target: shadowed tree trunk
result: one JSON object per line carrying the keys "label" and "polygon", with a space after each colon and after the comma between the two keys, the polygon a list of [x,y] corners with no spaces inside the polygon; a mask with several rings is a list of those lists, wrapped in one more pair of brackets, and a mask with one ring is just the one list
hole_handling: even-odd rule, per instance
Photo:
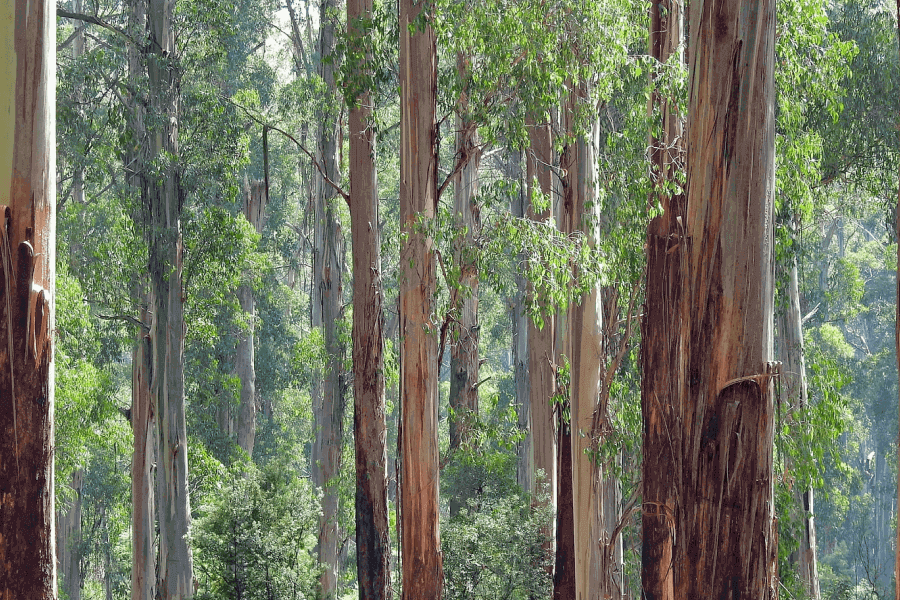
{"label": "shadowed tree trunk", "polygon": [[[676,491],[675,448],[680,438],[679,424],[676,418],[687,391],[685,387],[682,320],[681,287],[681,263],[685,256],[682,244],[685,196],[671,187],[680,186],[679,177],[684,174],[683,120],[673,99],[662,97],[656,90],[651,97],[651,108],[659,111],[661,139],[650,138],[650,153],[654,190],[650,197],[652,203],[658,202],[664,212],[649,223],[647,238],[646,296],[641,340],[641,393],[644,430],[643,445],[642,569],[641,578],[643,593],[648,600],[674,600]],[[652,0],[651,5],[650,38],[650,55],[662,64],[675,57],[683,63],[683,6],[679,0]]]}
{"label": "shadowed tree trunk", "polygon": [[677,598],[739,598],[758,600],[777,597],[777,534],[773,511],[773,454],[774,420],[772,381],[776,371],[773,360],[774,43],[775,4],[767,0],[724,2],[707,0],[690,4],[690,97],[687,142],[687,206],[682,277],[686,281],[681,302],[687,303],[684,338],[689,346],[687,365],[687,396],[678,416],[683,427],[675,471],[681,477],[676,540],[684,548],[685,558],[676,557],[675,594]]}
{"label": "shadowed tree trunk", "polygon": [[400,314],[401,362],[400,370],[401,400],[400,443],[402,447],[401,524],[402,590],[404,600],[439,600],[442,594],[443,576],[439,522],[439,471],[437,405],[437,326],[433,321],[436,279],[433,243],[426,231],[435,217],[437,194],[436,115],[437,59],[435,34],[430,24],[432,3],[401,0],[399,5],[401,137],[400,220],[401,233],[399,306]]}
{"label": "shadowed tree trunk", "polygon": [[180,68],[176,57],[173,24],[175,0],[150,0],[148,13],[150,38],[147,58],[150,86],[150,108],[154,116],[154,127],[149,133],[151,159],[163,161],[159,173],[151,176],[148,185],[149,217],[148,228],[150,294],[152,310],[151,339],[152,363],[151,394],[158,420],[157,492],[159,523],[159,557],[157,593],[165,600],[180,600],[193,595],[193,564],[189,544],[190,510],[187,483],[187,447],[184,387],[184,292],[182,282],[182,262],[183,248],[181,227],[182,195],[178,157],[179,88]]}
{"label": "shadowed tree trunk", "polygon": [[56,21],[54,4],[46,1],[9,0],[0,7],[0,39],[5,49],[0,55],[0,108],[4,117],[0,122],[0,194],[0,247],[0,450],[0,598],[13,600],[54,599],[57,593],[55,538],[53,431],[54,393],[52,332],[55,327],[55,181],[55,41]]}
{"label": "shadowed tree trunk", "polygon": [[[349,106],[350,200],[353,270],[353,359],[355,400],[354,407],[354,437],[356,453],[356,515],[357,569],[360,600],[388,600],[392,598],[389,526],[387,507],[387,474],[385,382],[384,377],[384,334],[383,293],[381,276],[379,203],[375,165],[376,147],[371,94],[367,86]],[[369,77],[371,56],[367,32],[373,13],[373,0],[347,0],[348,35],[352,43],[361,45],[365,62],[357,67],[360,76]]]}

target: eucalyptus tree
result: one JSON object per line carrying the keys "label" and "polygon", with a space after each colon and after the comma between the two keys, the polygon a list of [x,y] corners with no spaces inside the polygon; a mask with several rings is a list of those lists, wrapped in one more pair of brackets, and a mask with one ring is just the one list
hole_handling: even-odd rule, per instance
{"label": "eucalyptus tree", "polygon": [[699,3],[690,5],[689,83],[690,88],[687,137],[687,206],[685,226],[689,241],[684,247],[683,301],[685,318],[687,394],[681,410],[682,429],[676,432],[676,467],[680,505],[675,532],[686,558],[675,562],[674,584],[676,597],[716,597],[733,594],[748,598],[768,598],[776,596],[777,542],[773,510],[774,378],[776,371],[773,359],[773,267],[774,99],[775,6],[768,2],[734,4]]}
{"label": "eucalyptus tree", "polygon": [[[659,134],[650,138],[650,155],[655,188],[650,201],[661,206],[662,212],[649,223],[647,235],[646,299],[641,335],[641,393],[644,430],[643,446],[641,586],[647,596],[659,600],[673,600],[676,549],[674,531],[677,503],[675,451],[669,434],[678,428],[676,417],[686,392],[682,366],[681,313],[681,266],[685,197],[682,189],[684,173],[683,123],[684,115],[671,89],[663,86],[665,72],[661,66],[655,78],[656,87],[651,98],[652,122],[659,123]],[[662,65],[670,64],[677,69],[683,62],[683,4],[677,1],[655,0],[651,5],[650,34],[650,55]]]}
{"label": "eucalyptus tree", "polygon": [[57,585],[55,548],[53,454],[54,375],[53,354],[56,218],[55,111],[55,13],[53,4],[46,2],[6,1],[0,19],[5,48],[0,68],[5,83],[0,94],[0,104],[8,116],[0,127],[2,143],[0,185],[5,199],[0,226],[3,280],[3,301],[0,334],[5,341],[5,350],[0,356],[0,388],[7,405],[0,415],[0,475],[3,510],[0,519],[3,559],[0,564],[0,595],[11,598],[56,599]]}
{"label": "eucalyptus tree", "polygon": [[323,489],[319,542],[319,560],[324,569],[321,578],[321,593],[326,599],[337,596],[338,553],[340,549],[338,522],[339,494],[336,486],[343,453],[343,418],[345,407],[345,378],[343,374],[343,349],[338,332],[343,306],[344,245],[337,205],[338,191],[334,183],[341,181],[338,161],[340,120],[338,112],[335,76],[337,69],[335,48],[337,41],[337,0],[325,0],[321,3],[318,48],[320,60],[318,67],[324,90],[324,100],[319,117],[316,147],[316,171],[314,197],[312,304],[311,308],[312,326],[321,328],[325,351],[325,363],[321,380],[313,385],[313,404],[315,420],[315,439],[311,459],[314,482]]}
{"label": "eucalyptus tree", "polygon": [[374,125],[373,55],[371,38],[373,15],[373,0],[347,0],[348,47],[352,49],[348,62],[351,85],[348,99],[350,163],[349,167],[351,228],[353,261],[353,363],[354,385],[354,437],[356,456],[356,485],[355,508],[357,552],[357,576],[361,600],[388,599],[392,598],[388,505],[385,385],[383,290],[377,176],[375,164],[376,144]]}
{"label": "eucalyptus tree", "polygon": [[427,230],[435,218],[437,198],[436,103],[437,99],[437,59],[436,38],[431,22],[434,16],[434,3],[403,0],[399,4],[401,137],[400,216],[401,236],[399,298],[401,351],[400,384],[401,419],[398,443],[401,447],[402,470],[400,487],[401,507],[400,529],[402,580],[402,594],[405,599],[438,599],[442,596],[443,570],[440,548],[438,424],[437,419],[437,330],[433,321],[436,279],[433,242]]}

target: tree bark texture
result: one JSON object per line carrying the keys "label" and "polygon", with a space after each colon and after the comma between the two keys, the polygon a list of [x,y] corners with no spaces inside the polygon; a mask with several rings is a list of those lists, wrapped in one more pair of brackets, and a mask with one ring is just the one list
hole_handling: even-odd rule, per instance
{"label": "tree bark texture", "polygon": [[[242,311],[248,316],[248,328],[241,333],[236,350],[235,361],[235,373],[241,381],[241,385],[236,432],[238,446],[252,459],[255,440],[257,411],[255,387],[256,383],[255,364],[255,301],[252,285],[246,281],[238,288],[238,296]],[[261,234],[265,223],[265,211],[267,200],[265,182],[260,179],[249,183],[244,195],[244,216],[253,227],[257,234]]]}
{"label": "tree bark texture", "polygon": [[56,207],[55,122],[56,21],[54,4],[46,1],[6,0],[0,9],[0,82],[0,110],[4,116],[0,128],[0,316],[0,506],[0,600],[53,599],[57,594],[55,534],[53,439],[54,381],[52,333],[55,327],[55,211]]}
{"label": "tree bark texture", "polygon": [[[541,477],[546,484],[549,495],[549,503],[555,515],[556,509],[557,475],[557,423],[551,400],[556,388],[555,355],[555,317],[547,306],[543,306],[543,327],[538,327],[532,319],[528,320],[528,348],[530,400],[530,415],[529,430],[532,436],[535,478]],[[529,129],[530,148],[527,153],[526,175],[529,198],[528,207],[528,217],[533,220],[546,223],[551,221],[551,206],[537,213],[534,209],[536,192],[551,199],[552,189],[551,168],[553,161],[551,130],[549,123],[535,123]],[[546,534],[550,540],[555,540],[555,518]],[[533,295],[533,287],[529,284],[528,293]]]}
{"label": "tree bark texture", "polygon": [[173,27],[175,0],[150,0],[148,13],[150,37],[147,60],[150,84],[150,107],[156,124],[149,133],[151,157],[158,158],[164,165],[158,174],[151,176],[148,186],[149,212],[148,232],[150,288],[152,315],[151,330],[152,368],[151,393],[158,420],[157,492],[159,523],[159,556],[157,592],[165,600],[179,600],[193,595],[192,556],[188,541],[190,510],[187,483],[187,446],[184,387],[184,292],[182,282],[182,262],[183,248],[181,227],[182,195],[179,167],[177,163],[180,86]]}
{"label": "tree bark texture", "polygon": [[157,428],[155,408],[151,398],[150,389],[152,351],[149,337],[142,332],[133,353],[131,422],[134,435],[134,450],[131,470],[132,480],[132,600],[154,600],[156,595],[156,560],[155,533],[156,516],[154,498],[154,465],[157,461]]}
{"label": "tree bark texture", "polygon": [[402,592],[405,600],[437,600],[442,596],[443,574],[439,522],[439,461],[437,409],[437,326],[434,320],[434,301],[436,282],[433,242],[427,231],[435,216],[437,175],[436,124],[437,55],[435,34],[430,24],[432,3],[401,0],[399,6],[400,41],[401,141],[400,219],[401,233],[399,306],[401,347],[401,442],[402,446],[401,527]]}
{"label": "tree bark texture", "polygon": [[[788,277],[787,302],[780,320],[782,369],[782,393],[791,411],[804,411],[808,405],[808,395],[800,302],[797,257],[790,257]],[[813,489],[804,484],[796,487],[795,496],[797,504],[794,510],[801,527],[798,533],[799,546],[797,560],[798,572],[811,599],[818,600],[820,595],[816,553],[816,538],[815,521],[813,516],[814,500]],[[889,539],[883,541],[889,543]]]}
{"label": "tree bark texture", "polygon": [[689,328],[688,396],[679,416],[683,425],[675,472],[681,475],[676,539],[683,543],[685,560],[676,560],[675,595],[679,598],[774,598],[777,593],[777,531],[773,513],[773,478],[772,474],[774,419],[772,381],[777,369],[773,362],[773,343],[774,41],[774,3],[764,0],[730,2],[707,0],[691,4],[690,82],[687,162],[687,236],[682,242],[687,264],[682,273]]}
{"label": "tree bark texture", "polygon": [[[342,460],[343,418],[345,407],[345,386],[342,370],[344,350],[338,337],[338,326],[342,317],[344,257],[342,232],[336,205],[336,191],[319,172],[316,177],[313,278],[314,287],[313,325],[322,328],[326,360],[321,392],[314,407],[316,433],[313,470],[316,482],[323,490],[318,537],[319,563],[324,568],[319,585],[321,597],[329,599],[338,596],[337,579],[339,564],[340,538],[338,527],[339,496],[336,486]],[[338,154],[339,123],[335,82],[335,71],[338,66],[335,61],[336,34],[334,12],[338,7],[336,0],[322,0],[320,14],[322,18],[319,38],[320,74],[326,86],[328,102],[320,118],[317,159],[326,176],[334,182],[340,182]]]}
{"label": "tree bark texture", "polygon": [[82,513],[83,469],[79,468],[72,472],[72,477],[69,483],[73,497],[70,504],[59,511],[57,521],[57,543],[58,573],[60,585],[65,592],[68,600],[81,600],[81,591],[83,576],[80,568],[82,536],[81,519]]}
{"label": "tree bark texture", "polygon": [[[642,592],[648,600],[674,600],[676,492],[675,447],[679,425],[676,416],[687,394],[685,374],[686,367],[685,340],[681,324],[685,318],[681,301],[681,263],[685,256],[681,243],[686,197],[670,188],[684,172],[683,118],[673,100],[653,91],[650,109],[658,111],[661,121],[661,139],[650,137],[650,154],[654,189],[650,202],[658,202],[664,211],[648,225],[645,305],[641,340],[641,388],[643,427],[642,528]],[[658,62],[665,63],[675,54],[683,63],[683,4],[677,0],[652,0],[650,11],[650,53]]]}
{"label": "tree bark texture", "polygon": [[[357,570],[360,600],[389,600],[393,597],[390,568],[390,541],[387,499],[387,436],[384,367],[384,325],[379,208],[375,162],[376,154],[372,99],[369,90],[364,90],[349,108],[350,205],[353,267],[353,307],[354,431],[356,470],[355,508],[356,512]],[[348,34],[353,43],[363,45],[365,63],[359,66],[360,74],[367,75],[370,70],[371,53],[367,45],[366,23],[373,16],[373,0],[347,0]]]}

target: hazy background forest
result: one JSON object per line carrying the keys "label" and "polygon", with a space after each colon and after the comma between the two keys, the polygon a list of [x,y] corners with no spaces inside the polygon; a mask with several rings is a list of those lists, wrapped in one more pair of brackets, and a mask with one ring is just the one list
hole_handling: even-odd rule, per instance
{"label": "hazy background forest", "polygon": [[[363,49],[348,40],[345,8],[339,0],[178,1],[173,26],[178,79],[178,150],[146,159],[150,173],[178,165],[184,254],[184,381],[191,547],[197,598],[311,598],[322,592],[357,597],[352,347],[353,283],[349,204],[322,174],[343,191],[349,189],[348,108],[359,88],[370,88],[376,166],[383,291],[388,513],[393,589],[399,590],[397,522],[400,246],[400,121],[398,4],[376,0]],[[640,333],[647,224],[656,213],[648,137],[661,138],[661,113],[647,109],[655,89],[687,110],[687,70],[677,57],[661,63],[648,54],[649,3],[633,1],[437,0],[433,25],[438,47],[438,205],[431,233],[437,250],[435,322],[440,325],[438,410],[444,598],[548,598],[553,495],[535,474],[528,363],[528,319],[539,326],[593,285],[603,290],[608,423],[592,456],[611,483],[611,505],[623,524],[612,558],[623,597],[640,598],[641,563],[639,492],[642,460]],[[776,8],[776,348],[783,335],[778,326],[791,298],[791,266],[795,261],[809,402],[778,393],[775,447],[780,589],[783,599],[808,597],[798,566],[803,524],[800,492],[812,488],[820,598],[892,598],[896,516],[898,388],[894,334],[900,73],[894,6],[882,0],[780,0]],[[133,180],[136,154],[148,144],[135,125],[139,111],[149,131],[160,118],[145,81],[133,75],[148,63],[133,16],[137,2],[65,0],[57,21],[57,204],[56,495],[60,598],[132,598],[132,457],[135,450],[132,403],[137,358],[148,327],[146,222],[138,218],[144,205]],[[525,217],[557,210],[563,177],[558,159],[567,139],[559,104],[574,74],[590,82],[594,108],[576,126],[597,136],[597,222],[594,234],[560,233],[561,224]],[[555,146],[548,156],[551,190],[533,193],[526,156],[535,113],[551,126]],[[459,379],[456,360],[472,363],[478,380]],[[362,80],[355,69],[368,51],[373,73]],[[338,276],[327,280],[332,309],[326,308],[323,269]],[[576,287],[570,280],[573,263],[584,272]],[[557,363],[559,387],[565,389],[565,366]]]}

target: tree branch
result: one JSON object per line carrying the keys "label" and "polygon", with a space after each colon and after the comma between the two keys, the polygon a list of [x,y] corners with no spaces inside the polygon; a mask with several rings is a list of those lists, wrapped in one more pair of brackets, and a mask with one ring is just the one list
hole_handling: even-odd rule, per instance
{"label": "tree branch", "polygon": [[141,47],[132,36],[122,29],[96,16],[70,12],[61,7],[57,6],[56,13],[58,17],[79,21],[96,25],[118,35],[137,47]]}
{"label": "tree branch", "polygon": [[298,148],[309,157],[316,169],[323,178],[325,182],[333,188],[338,194],[344,198],[349,208],[350,205],[350,198],[348,193],[344,191],[341,187],[328,177],[323,168],[313,155],[293,136],[280,128],[265,121],[251,112],[245,107],[235,102],[229,98],[223,97],[224,101],[239,109],[244,112],[246,116],[256,123],[270,130],[280,133],[295,143]]}

